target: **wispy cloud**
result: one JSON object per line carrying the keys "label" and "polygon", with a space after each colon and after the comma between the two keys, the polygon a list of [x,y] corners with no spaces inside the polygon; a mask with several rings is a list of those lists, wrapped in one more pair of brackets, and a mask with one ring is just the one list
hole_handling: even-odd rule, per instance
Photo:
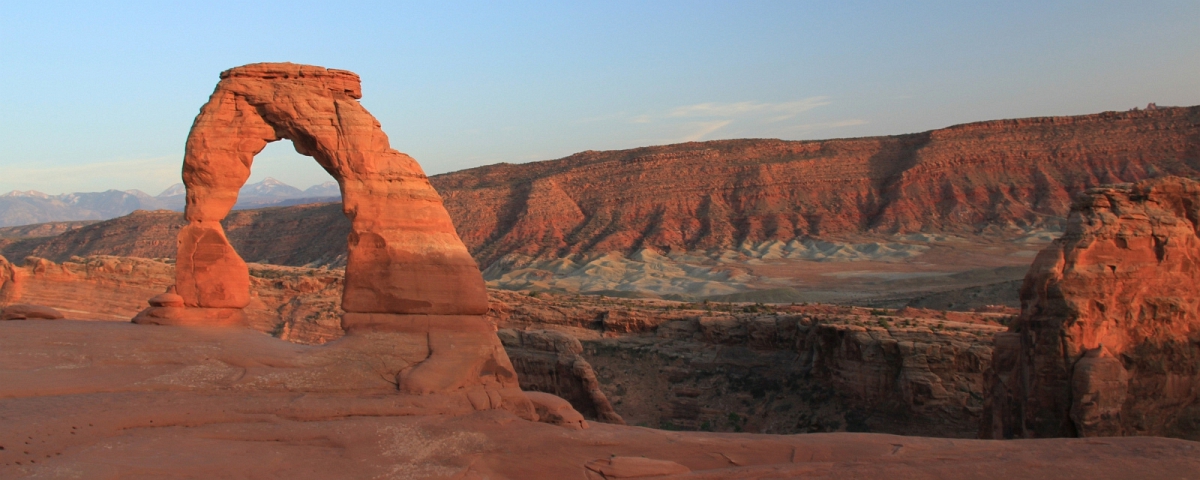
{"label": "wispy cloud", "polygon": [[[620,123],[638,133],[639,139],[632,141],[641,144],[658,144],[708,140],[718,138],[767,137],[792,138],[807,136],[816,131],[865,125],[865,120],[857,119],[814,121],[807,112],[833,104],[828,96],[814,96],[796,100],[781,102],[742,101],[738,102],[705,102],[634,114],[618,115],[614,117],[592,117],[589,121],[603,118],[619,129]],[[829,117],[826,111],[821,117]],[[807,123],[801,120],[809,116]]]}
{"label": "wispy cloud", "polygon": [[792,133],[797,134],[832,129],[850,127],[864,125],[870,123],[862,119],[848,119],[844,120],[831,122],[812,123],[789,126],[786,130]]}
{"label": "wispy cloud", "polygon": [[678,139],[677,142],[685,142],[700,141],[706,136],[732,123],[732,120],[721,120],[723,121],[703,122],[698,122],[689,124],[694,130]]}
{"label": "wispy cloud", "polygon": [[774,103],[747,102],[725,103],[703,103],[678,107],[668,112],[665,117],[679,118],[702,117],[729,117],[766,116],[768,121],[782,121],[790,119],[801,113],[830,104],[828,97],[818,96],[790,102]]}

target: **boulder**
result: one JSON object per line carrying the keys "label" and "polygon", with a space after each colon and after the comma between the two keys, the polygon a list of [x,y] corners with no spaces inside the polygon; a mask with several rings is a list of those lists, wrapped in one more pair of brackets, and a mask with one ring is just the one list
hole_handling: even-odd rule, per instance
{"label": "boulder", "polygon": [[20,304],[14,304],[3,308],[0,312],[0,320],[18,320],[37,319],[52,320],[63,319],[64,315],[54,308],[36,305]]}
{"label": "boulder", "polygon": [[563,426],[571,429],[580,430],[589,428],[587,422],[580,413],[573,408],[569,402],[562,398],[551,394],[540,392],[526,392],[526,395],[532,403],[540,421],[547,423]]}

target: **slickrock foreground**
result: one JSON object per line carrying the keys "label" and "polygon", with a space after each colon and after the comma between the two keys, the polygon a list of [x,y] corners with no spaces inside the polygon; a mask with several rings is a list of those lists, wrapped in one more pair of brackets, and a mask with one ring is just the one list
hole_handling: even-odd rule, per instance
{"label": "slickrock foreground", "polygon": [[296,345],[249,330],[190,327],[145,327],[126,323],[58,321],[0,321],[0,469],[2,478],[383,478],[598,479],[684,467],[690,472],[666,478],[710,479],[715,478],[1085,478],[1091,480],[1133,478],[1193,478],[1200,469],[1200,442],[1144,437],[1001,441],[957,440],[846,433],[791,436],[676,432],[592,423],[585,431],[523,420],[504,410],[480,410],[457,396],[413,396],[397,394],[387,359],[395,358],[394,342],[347,337],[323,346]]}
{"label": "slickrock foreground", "polygon": [[1200,182],[1181,178],[1166,178],[1133,184],[1090,189],[1075,200],[1065,234],[1037,257],[1022,287],[1023,312],[1008,332],[996,336],[989,412],[983,434],[992,438],[1077,436],[1160,435],[1200,438],[1200,239]]}
{"label": "slickrock foreground", "polygon": [[[983,391],[982,373],[991,354],[991,337],[1010,314],[870,309],[824,305],[759,307],[752,304],[687,303],[554,294],[492,291],[487,321],[497,327],[523,389],[550,392],[567,399],[590,419],[671,428],[780,433],[858,430],[967,438],[977,435]],[[0,285],[9,302],[52,306],[73,319],[126,321],[175,280],[172,265],[159,260],[98,256],[60,263],[30,257],[21,267],[0,261],[0,270],[14,277]],[[346,335],[340,322],[341,270],[249,264],[252,302],[243,310],[251,328],[297,344],[323,344]]]}

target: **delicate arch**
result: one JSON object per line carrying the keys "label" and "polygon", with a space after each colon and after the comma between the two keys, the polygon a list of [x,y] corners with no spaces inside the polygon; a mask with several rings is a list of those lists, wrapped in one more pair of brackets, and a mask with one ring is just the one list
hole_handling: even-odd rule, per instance
{"label": "delicate arch", "polygon": [[249,279],[246,264],[229,243],[219,222],[229,213],[249,176],[253,157],[270,142],[289,138],[299,153],[313,157],[340,184],[344,212],[352,221],[342,305],[347,313],[480,315],[487,312],[487,298],[482,275],[457,234],[440,198],[415,160],[391,148],[379,122],[356,100],[362,97],[359,77],[352,72],[286,63],[257,63],[227,70],[194,122],[187,141],[182,177],[187,190],[186,216],[188,223],[179,234],[175,285],[185,307],[209,309],[241,309],[249,303]]}

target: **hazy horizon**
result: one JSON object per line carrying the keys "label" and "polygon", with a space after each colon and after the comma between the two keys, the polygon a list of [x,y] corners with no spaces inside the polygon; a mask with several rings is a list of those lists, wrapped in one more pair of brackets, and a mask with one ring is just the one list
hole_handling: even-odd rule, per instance
{"label": "hazy horizon", "polygon": [[[377,117],[395,149],[412,155],[431,175],[502,162],[519,163],[560,158],[583,150],[610,150],[693,141],[739,138],[821,139],[903,134],[992,119],[1085,114],[1157,105],[1200,105],[1200,3],[1161,1],[1132,4],[1112,2],[1044,2],[879,4],[874,2],[725,4],[692,2],[487,5],[337,5],[315,2],[246,5],[224,1],[181,4],[13,5],[0,20],[0,87],[0,192],[36,190],[49,194],[136,189],[154,195],[179,181],[184,142],[193,119],[217,82],[219,72],[238,65],[266,61],[288,61],[356,71],[363,78],[363,105]],[[269,176],[302,189],[331,179],[315,162],[292,151],[290,142],[275,142],[256,157],[250,184]]]}

